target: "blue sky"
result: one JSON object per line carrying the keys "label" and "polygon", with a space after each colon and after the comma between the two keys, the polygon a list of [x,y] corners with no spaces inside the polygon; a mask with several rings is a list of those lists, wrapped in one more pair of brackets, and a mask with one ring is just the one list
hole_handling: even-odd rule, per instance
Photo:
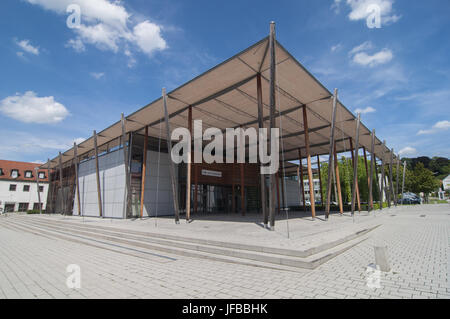
{"label": "blue sky", "polygon": [[[136,0],[122,1],[96,0],[2,0],[0,6],[0,158],[24,161],[43,161],[70,147],[73,143],[89,137],[94,129],[99,131],[118,120],[121,112],[129,114],[160,96],[162,86],[173,89],[266,36],[272,19],[277,22],[277,39],[314,75],[330,90],[339,88],[341,101],[352,111],[363,111],[362,120],[370,128],[375,128],[379,137],[404,156],[450,156],[450,18],[450,2],[446,0],[415,1],[397,0],[247,1],[206,1]],[[68,28],[66,9],[69,4],[79,4],[81,9],[81,28]],[[381,28],[368,28],[366,7],[374,3],[380,8]]]}

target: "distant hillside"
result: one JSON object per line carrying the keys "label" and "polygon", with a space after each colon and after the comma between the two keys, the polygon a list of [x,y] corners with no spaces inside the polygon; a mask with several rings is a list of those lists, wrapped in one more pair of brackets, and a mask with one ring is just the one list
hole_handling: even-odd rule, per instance
{"label": "distant hillside", "polygon": [[418,163],[423,163],[424,167],[432,171],[437,179],[441,180],[450,174],[450,159],[442,157],[438,157],[428,158],[430,157],[425,157],[409,158],[403,158],[402,160],[407,162],[407,168],[412,171]]}

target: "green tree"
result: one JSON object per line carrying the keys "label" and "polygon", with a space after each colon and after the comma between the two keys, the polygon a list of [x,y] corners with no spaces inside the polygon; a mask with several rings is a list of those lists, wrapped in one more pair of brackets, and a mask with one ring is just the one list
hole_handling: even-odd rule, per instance
{"label": "green tree", "polygon": [[424,192],[426,201],[428,201],[428,194],[438,189],[440,185],[439,181],[434,176],[432,172],[424,167],[423,163],[419,162],[415,167],[411,174],[408,174],[408,189],[414,193]]}

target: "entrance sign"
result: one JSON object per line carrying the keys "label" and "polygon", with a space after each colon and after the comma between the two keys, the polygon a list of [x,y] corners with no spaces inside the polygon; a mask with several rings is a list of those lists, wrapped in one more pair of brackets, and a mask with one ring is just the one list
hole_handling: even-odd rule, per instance
{"label": "entrance sign", "polygon": [[201,175],[215,177],[221,178],[222,176],[222,172],[218,171],[214,171],[202,169],[201,173],[203,174]]}

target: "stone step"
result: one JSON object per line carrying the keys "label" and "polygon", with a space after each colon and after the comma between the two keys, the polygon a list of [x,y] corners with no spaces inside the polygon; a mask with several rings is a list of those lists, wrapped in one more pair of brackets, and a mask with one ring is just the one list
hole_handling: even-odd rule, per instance
{"label": "stone step", "polygon": [[[169,234],[145,232],[144,231],[132,230],[121,228],[116,228],[108,226],[99,226],[87,225],[76,222],[71,222],[71,224],[93,229],[112,231],[128,234],[147,237],[170,240],[187,243],[192,243],[202,245],[207,245],[255,252],[297,257],[306,257],[311,256],[332,248],[348,241],[362,236],[370,232],[381,225],[376,225],[372,227],[365,227],[334,240],[332,240],[304,250],[275,247],[270,247],[259,245],[254,245],[242,243],[229,242],[205,239],[173,235]],[[45,222],[68,224],[60,222],[46,219]],[[42,220],[38,217],[32,217],[35,219]]]}
{"label": "stone step", "polygon": [[68,229],[67,225],[61,225],[46,223],[44,221],[28,220],[22,222],[30,226],[67,233],[123,244],[149,249],[161,250],[177,254],[181,251],[185,256],[187,251],[191,252],[205,254],[203,253],[229,258],[229,257],[277,265],[301,268],[313,269],[364,240],[359,237],[340,244],[329,249],[307,257],[295,257],[283,255],[276,253],[255,252],[233,248],[220,247],[206,244],[195,244],[166,239],[160,239],[148,237],[125,234],[108,230],[89,229],[78,225],[73,225]]}

